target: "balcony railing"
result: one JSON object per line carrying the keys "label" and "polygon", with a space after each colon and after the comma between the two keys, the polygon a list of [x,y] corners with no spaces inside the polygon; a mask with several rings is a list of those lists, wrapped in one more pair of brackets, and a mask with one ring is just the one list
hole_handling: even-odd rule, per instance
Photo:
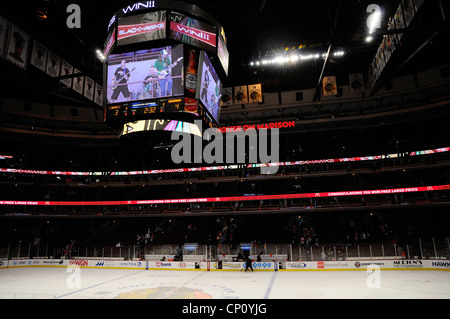
{"label": "balcony railing", "polygon": [[[187,261],[211,261],[222,260],[231,261],[236,260],[241,251],[239,245],[212,245],[192,244],[189,250],[182,246],[172,245],[140,245],[92,246],[67,248],[67,246],[56,245],[49,242],[11,242],[0,247],[0,259],[18,259],[39,258],[62,259],[66,258],[87,259],[149,260],[167,260],[177,258],[176,256],[181,254],[183,259]],[[369,243],[365,242],[353,244],[339,243],[318,244],[307,246],[300,246],[289,244],[252,244],[248,255],[255,260],[259,254],[263,260],[291,261],[360,260],[395,259],[450,259],[450,239],[446,238],[418,238],[402,245],[391,243]]]}

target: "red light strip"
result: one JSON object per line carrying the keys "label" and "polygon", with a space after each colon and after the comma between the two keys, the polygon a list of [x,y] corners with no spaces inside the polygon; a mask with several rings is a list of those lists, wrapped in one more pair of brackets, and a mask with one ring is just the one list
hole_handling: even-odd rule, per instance
{"label": "red light strip", "polygon": [[253,201],[279,199],[323,198],[328,197],[356,196],[365,195],[380,195],[404,193],[409,193],[450,190],[450,185],[440,185],[436,186],[430,186],[406,188],[385,189],[373,190],[346,191],[332,192],[311,193],[289,194],[269,195],[247,196],[223,197],[201,198],[168,199],[146,200],[116,201],[9,201],[1,200],[0,205],[36,206],[106,206],[129,205],[171,204],[176,203],[194,203],[217,202],[248,201]]}
{"label": "red light strip", "polygon": [[[238,165],[224,165],[222,166],[215,166],[191,168],[168,169],[152,170],[135,171],[115,172],[85,172],[63,171],[52,171],[30,170],[7,168],[0,168],[0,172],[7,173],[32,174],[39,175],[50,175],[85,176],[121,176],[144,175],[148,175],[170,173],[197,172],[204,171],[210,171],[232,169],[238,169]],[[284,166],[297,166],[317,164],[354,162],[397,158],[393,156],[398,154],[392,154],[390,155],[369,156],[346,158],[313,160],[286,162],[262,164],[248,164],[245,168],[275,167]],[[431,154],[448,152],[450,151],[450,147],[414,152],[409,152],[409,156],[417,156]]]}

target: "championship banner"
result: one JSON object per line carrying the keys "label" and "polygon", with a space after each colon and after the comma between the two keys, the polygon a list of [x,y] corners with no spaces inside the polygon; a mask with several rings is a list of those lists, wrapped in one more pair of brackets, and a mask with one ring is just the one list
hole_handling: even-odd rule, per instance
{"label": "championship banner", "polygon": [[223,88],[222,90],[221,103],[221,107],[225,107],[230,106],[233,104],[233,95],[232,88]]}
{"label": "championship banner", "polygon": [[256,84],[252,85],[249,85],[248,88],[249,99],[249,103],[262,103],[262,91],[261,84]]}
{"label": "championship banner", "polygon": [[8,26],[9,24],[7,20],[0,16],[0,57],[4,57],[5,53],[5,49],[7,40],[7,36]]}
{"label": "championship banner", "polygon": [[93,100],[94,96],[95,83],[94,80],[88,77],[85,77],[84,94],[85,97],[90,100]]}
{"label": "championship banner", "polygon": [[[60,76],[68,76],[73,74],[74,67],[69,63],[63,60],[61,65]],[[70,78],[66,78],[59,80],[68,87],[71,88],[72,86],[73,79],[71,76]]]}
{"label": "championship banner", "polygon": [[359,93],[363,93],[365,89],[364,81],[364,77],[363,74],[359,73],[357,74],[350,74],[349,77],[350,90],[352,94]]}
{"label": "championship banner", "polygon": [[97,104],[101,106],[103,106],[103,86],[97,83],[95,83],[95,89],[94,102]]}
{"label": "championship banner", "polygon": [[236,86],[238,87],[234,87],[234,100],[236,104],[247,104],[248,102],[248,87],[246,86]]}
{"label": "championship banner", "polygon": [[6,51],[6,59],[22,69],[26,69],[26,67],[30,37],[25,33],[17,27],[15,25],[11,24],[9,35],[8,43]]}
{"label": "championship banner", "polygon": [[59,76],[60,72],[60,70],[61,58],[53,52],[49,50],[48,53],[47,60],[46,73],[52,77],[56,77]]}
{"label": "championship banner", "polygon": [[46,70],[46,65],[48,52],[47,48],[42,45],[42,44],[35,40],[34,41],[33,46],[30,63],[43,72],[47,71]]}
{"label": "championship banner", "polygon": [[[83,94],[84,80],[84,76],[75,76],[74,79],[72,87],[72,89],[80,94]],[[81,73],[81,71],[77,69],[74,69],[74,74],[76,75]]]}
{"label": "championship banner", "polygon": [[336,77],[334,76],[330,76],[328,77],[324,77],[323,82],[323,90],[324,96],[333,96],[337,95],[337,88]]}

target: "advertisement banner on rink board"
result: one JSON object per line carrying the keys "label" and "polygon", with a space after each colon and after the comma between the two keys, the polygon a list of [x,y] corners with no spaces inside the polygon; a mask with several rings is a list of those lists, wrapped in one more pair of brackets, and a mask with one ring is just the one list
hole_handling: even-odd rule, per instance
{"label": "advertisement banner on rink board", "polygon": [[148,264],[148,269],[168,269],[185,270],[190,269],[188,270],[196,269],[196,264],[195,262],[175,261],[149,261]]}
{"label": "advertisement banner on rink board", "polygon": [[32,267],[65,267],[69,266],[69,260],[67,259],[19,259],[17,260],[10,260],[8,261],[4,260],[3,263],[7,264],[8,269],[9,268],[13,268]]}
{"label": "advertisement banner on rink board", "polygon": [[[223,261],[221,262],[211,262],[210,265],[210,270],[217,270],[240,271],[244,269],[245,271],[246,266],[245,262],[229,262]],[[253,261],[252,266],[255,271],[273,271],[276,269],[274,265],[278,262],[274,262],[270,261],[270,262],[263,261],[261,262],[254,262]],[[203,269],[208,266],[202,263],[201,268]]]}
{"label": "advertisement banner on rink board", "polygon": [[73,265],[80,264],[81,267],[85,266],[91,268],[100,268],[123,269],[146,269],[147,265],[146,261],[136,261],[116,260],[94,259],[92,260],[80,260],[82,261],[76,260],[71,261]]}
{"label": "advertisement banner on rink board", "polygon": [[324,271],[328,270],[332,271],[345,270],[360,270],[364,271],[373,267],[379,267],[380,270],[446,270],[450,271],[450,261],[445,260],[439,261],[441,260],[347,260],[345,261],[319,261],[311,262],[307,261],[289,262],[284,263],[285,270],[289,270],[306,271],[311,270]]}
{"label": "advertisement banner on rink board", "polygon": [[[215,271],[238,271],[245,270],[245,262],[198,262],[176,261],[138,261],[106,259],[38,259],[32,259],[0,260],[0,269],[5,268],[57,267],[75,267],[97,269],[130,269],[153,270],[192,270]],[[278,262],[253,262],[252,264],[254,271],[366,271],[375,268],[382,270],[391,270],[414,271],[420,270],[443,271],[450,271],[450,260],[377,260],[372,260],[323,261],[308,261],[282,262],[280,268]]]}

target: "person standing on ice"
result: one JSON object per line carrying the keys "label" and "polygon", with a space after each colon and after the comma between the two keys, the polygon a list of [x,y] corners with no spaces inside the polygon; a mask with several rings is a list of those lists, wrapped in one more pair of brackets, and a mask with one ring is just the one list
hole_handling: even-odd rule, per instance
{"label": "person standing on ice", "polygon": [[246,264],[245,273],[249,268],[253,271],[252,272],[254,271],[252,265],[252,259],[248,258],[247,257]]}

